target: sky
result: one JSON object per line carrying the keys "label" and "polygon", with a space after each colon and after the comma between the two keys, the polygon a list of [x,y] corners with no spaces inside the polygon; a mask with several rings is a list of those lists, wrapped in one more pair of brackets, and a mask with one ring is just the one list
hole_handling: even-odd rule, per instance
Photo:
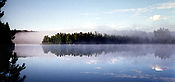
{"label": "sky", "polygon": [[67,32],[67,31],[71,32],[76,31],[99,31],[122,30],[132,30],[149,31],[153,31],[159,28],[167,28],[171,30],[175,31],[175,0],[7,0],[5,7],[1,10],[5,10],[5,14],[3,18],[1,19],[5,22],[9,22],[11,29],[21,29],[41,31],[57,31],[55,30],[63,31]]}

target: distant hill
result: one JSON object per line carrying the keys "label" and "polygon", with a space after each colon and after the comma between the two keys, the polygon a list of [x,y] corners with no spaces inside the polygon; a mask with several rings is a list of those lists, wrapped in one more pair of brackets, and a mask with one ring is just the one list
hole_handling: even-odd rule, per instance
{"label": "distant hill", "polygon": [[27,30],[16,30],[15,29],[16,33],[23,32],[38,32],[36,31],[29,30],[31,31]]}

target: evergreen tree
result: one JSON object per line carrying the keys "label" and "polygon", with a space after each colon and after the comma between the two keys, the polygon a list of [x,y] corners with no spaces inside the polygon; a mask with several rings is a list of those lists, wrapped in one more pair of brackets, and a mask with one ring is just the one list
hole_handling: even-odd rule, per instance
{"label": "evergreen tree", "polygon": [[25,78],[25,77],[24,75],[21,79],[20,73],[24,68],[25,70],[25,64],[24,64],[21,66],[18,65],[20,64],[16,64],[16,63],[18,59],[17,54],[13,52],[14,48],[14,44],[12,41],[12,39],[16,38],[14,36],[16,32],[15,30],[11,31],[8,23],[3,23],[2,20],[1,20],[4,14],[4,11],[1,10],[4,5],[5,5],[6,1],[7,0],[0,0],[0,39],[1,37],[0,42],[0,82],[22,82]]}
{"label": "evergreen tree", "polygon": [[1,20],[4,14],[4,11],[2,11],[2,7],[5,5],[6,1],[7,0],[1,0],[0,3],[0,36],[2,39],[1,38],[0,43],[1,45],[5,45],[9,44],[13,45],[12,39],[14,39],[14,36],[16,32],[14,31],[16,30],[12,31],[11,31],[8,23],[3,23],[2,20]]}

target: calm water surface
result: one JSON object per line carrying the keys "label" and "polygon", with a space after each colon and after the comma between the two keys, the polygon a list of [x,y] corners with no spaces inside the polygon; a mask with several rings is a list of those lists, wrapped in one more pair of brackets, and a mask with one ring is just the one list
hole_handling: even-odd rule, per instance
{"label": "calm water surface", "polygon": [[17,44],[15,50],[15,51],[19,57],[18,62],[19,64],[26,63],[26,69],[21,72],[21,76],[26,75],[25,82],[60,82],[175,82],[175,45],[118,45],[41,45]]}

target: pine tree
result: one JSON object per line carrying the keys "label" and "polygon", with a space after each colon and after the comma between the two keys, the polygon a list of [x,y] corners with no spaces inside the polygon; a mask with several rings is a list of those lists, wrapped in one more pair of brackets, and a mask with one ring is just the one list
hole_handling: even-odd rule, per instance
{"label": "pine tree", "polygon": [[0,3],[0,39],[1,37],[0,44],[3,45],[10,45],[8,44],[13,45],[12,39],[14,39],[14,36],[16,32],[14,31],[16,30],[11,31],[9,26],[8,22],[4,23],[2,22],[2,18],[4,14],[4,11],[2,11],[2,7],[5,5],[6,1],[7,0],[1,0]]}

